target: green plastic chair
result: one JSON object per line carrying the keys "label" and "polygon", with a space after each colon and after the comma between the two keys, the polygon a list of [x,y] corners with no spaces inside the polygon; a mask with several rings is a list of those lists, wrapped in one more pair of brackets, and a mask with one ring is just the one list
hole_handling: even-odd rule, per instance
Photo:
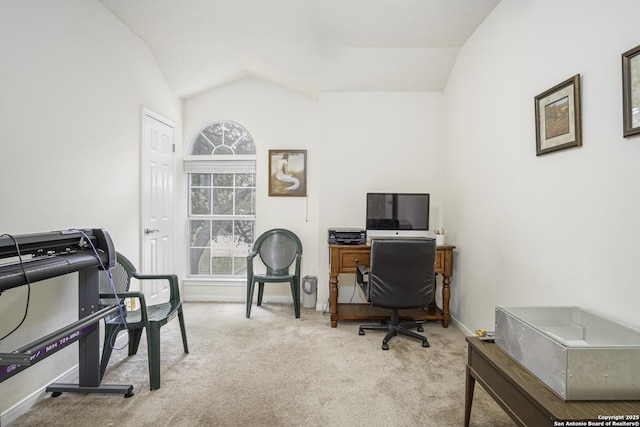
{"label": "green plastic chair", "polygon": [[[279,228],[270,230],[264,233],[255,241],[252,252],[247,256],[247,285],[246,318],[250,317],[255,285],[257,282],[259,287],[258,291],[257,306],[262,306],[264,283],[276,283],[289,282],[293,298],[295,315],[296,319],[300,317],[300,273],[301,267],[302,245],[298,237],[289,230]],[[254,271],[254,261],[258,254],[266,269],[266,274],[259,274]],[[290,272],[291,267],[295,262],[294,271]]]}
{"label": "green plastic chair", "polygon": [[[160,389],[160,329],[177,315],[180,323],[184,352],[188,354],[188,347],[183,312],[179,290],[178,279],[175,274],[157,275],[144,275],[137,273],[135,268],[129,260],[121,254],[116,253],[116,265],[110,270],[116,292],[122,303],[125,298],[138,298],[140,308],[132,311],[127,311],[123,305],[128,333],[128,356],[135,355],[137,352],[143,329],[146,329],[150,383],[150,390]],[[170,287],[170,296],[168,302],[146,306],[144,293],[129,290],[131,278],[135,278],[139,280],[168,280]],[[103,377],[111,355],[116,337],[119,331],[125,330],[125,322],[119,312],[105,318],[105,332],[100,369],[100,377]],[[116,304],[116,300],[107,273],[101,270],[100,275],[100,303],[105,306]]]}

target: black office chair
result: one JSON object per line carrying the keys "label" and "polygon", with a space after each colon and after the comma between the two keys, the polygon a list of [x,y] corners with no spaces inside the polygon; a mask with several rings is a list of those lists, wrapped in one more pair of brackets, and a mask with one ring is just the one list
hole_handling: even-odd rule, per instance
{"label": "black office chair", "polygon": [[390,321],[375,325],[360,325],[359,330],[359,335],[364,335],[366,330],[387,331],[382,344],[382,350],[389,350],[388,342],[391,338],[399,334],[422,340],[422,347],[429,347],[429,343],[426,337],[410,330],[416,327],[420,333],[423,329],[420,322],[414,322],[399,324],[399,310],[425,307],[432,302],[435,290],[435,282],[434,267],[436,251],[435,239],[418,238],[414,239],[372,239],[371,244],[370,267],[359,265],[357,272],[357,280],[367,299],[373,306],[392,309]]}
{"label": "black office chair", "polygon": [[[300,317],[300,273],[301,267],[302,245],[298,237],[291,231],[284,229],[273,229],[264,233],[255,241],[253,249],[247,258],[247,285],[246,318],[250,317],[255,285],[257,281],[259,287],[258,291],[257,306],[261,306],[264,288],[264,284],[268,282],[273,283],[289,282],[293,298],[295,315],[296,319]],[[266,269],[266,273],[260,275],[254,271],[254,260],[258,254]],[[295,263],[293,272],[290,271],[291,267]]]}
{"label": "black office chair", "polygon": [[[124,320],[119,312],[105,318],[105,332],[100,371],[101,379],[106,370],[118,332],[124,330],[128,330],[128,356],[135,355],[137,352],[143,329],[146,329],[150,383],[150,390],[160,389],[160,328],[177,315],[180,325],[184,352],[188,353],[186,332],[177,276],[173,274],[159,275],[146,275],[138,274],[132,263],[121,254],[116,253],[116,265],[110,271],[115,289],[119,299],[134,298],[138,300],[140,308],[132,311],[124,310]],[[170,287],[170,294],[168,302],[151,305],[146,305],[144,293],[129,290],[132,277],[141,280],[168,280]],[[100,303],[105,306],[115,304],[116,300],[107,273],[101,270],[100,275]]]}

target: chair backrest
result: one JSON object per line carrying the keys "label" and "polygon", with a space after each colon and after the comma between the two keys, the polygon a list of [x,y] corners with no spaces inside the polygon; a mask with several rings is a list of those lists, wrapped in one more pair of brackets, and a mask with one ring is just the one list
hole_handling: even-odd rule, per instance
{"label": "chair backrest", "polygon": [[371,253],[369,275],[369,299],[374,306],[389,308],[416,308],[426,306],[432,302],[435,289],[435,266],[436,244],[434,239],[417,238],[415,239],[373,239],[371,245]]}
{"label": "chair backrest", "polygon": [[283,229],[272,229],[262,234],[256,241],[254,245],[254,251],[258,252],[261,260],[267,268],[267,275],[284,275],[288,274],[289,268],[293,263],[302,253],[302,245],[299,239],[294,233],[289,230]]}
{"label": "chair backrest", "polygon": [[[120,253],[116,253],[116,263],[114,267],[109,270],[111,274],[116,293],[126,292],[129,290],[131,278],[136,269],[129,260]],[[104,271],[99,271],[99,292],[102,294],[113,294],[113,289],[107,273]],[[104,298],[100,300],[100,305],[105,306],[115,304],[116,302],[115,298]]]}

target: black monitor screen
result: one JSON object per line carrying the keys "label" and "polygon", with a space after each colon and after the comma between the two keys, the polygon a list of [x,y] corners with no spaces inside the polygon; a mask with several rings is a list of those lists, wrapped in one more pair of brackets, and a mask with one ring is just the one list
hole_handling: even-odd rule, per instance
{"label": "black monitor screen", "polygon": [[424,231],[429,229],[429,194],[423,193],[367,193],[366,230],[417,230]]}

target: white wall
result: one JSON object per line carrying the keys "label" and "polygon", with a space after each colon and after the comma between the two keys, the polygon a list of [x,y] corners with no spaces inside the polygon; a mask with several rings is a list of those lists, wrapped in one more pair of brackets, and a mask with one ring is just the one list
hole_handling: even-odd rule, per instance
{"label": "white wall", "polygon": [[[640,226],[636,213],[640,208],[640,169],[636,163],[640,155],[640,138],[622,138],[621,53],[640,43],[637,26],[640,4],[636,1],[535,1],[503,0],[462,48],[446,88],[446,176],[444,218],[452,240],[458,247],[452,290],[452,314],[470,330],[493,327],[495,305],[577,305],[640,327],[640,313],[637,309],[640,293],[636,281],[640,274]],[[583,147],[535,157],[534,97],[577,73],[582,74]]]}
{"label": "white wall", "polygon": [[[109,230],[117,249],[127,254],[137,263],[139,256],[139,180],[141,107],[145,106],[181,124],[181,103],[171,92],[148,47],[96,0],[75,0],[45,1],[27,0],[0,2],[0,132],[1,186],[0,233],[22,234],[65,229],[72,227],[105,228]],[[0,352],[10,352],[40,336],[77,319],[77,278],[73,275],[33,284],[28,318],[18,332],[0,343]],[[6,423],[7,410],[72,367],[77,363],[77,343],[0,384],[0,411]],[[0,337],[18,324],[24,311],[26,299],[26,286],[0,294]],[[181,146],[181,126],[177,131],[177,144]]]}
{"label": "white wall", "polygon": [[[320,188],[320,217],[319,224],[320,270],[318,292],[318,302],[326,305],[328,298],[329,255],[327,248],[327,229],[333,227],[365,227],[366,192],[425,192],[431,194],[430,229],[442,226],[442,218],[444,179],[444,130],[443,95],[438,93],[328,93],[320,95],[320,166],[319,174]],[[348,301],[354,296],[353,302],[361,301],[359,291],[354,289],[354,275],[342,274],[339,278],[339,302]]]}
{"label": "white wall", "polygon": [[[427,192],[431,194],[431,229],[442,225],[444,136],[443,95],[436,93],[323,93],[318,101],[254,79],[246,79],[185,101],[184,109],[185,149],[193,135],[205,122],[215,119],[231,119],[243,125],[253,136],[258,151],[257,225],[258,233],[273,227],[285,226],[299,234],[304,247],[303,275],[318,276],[318,304],[321,308],[328,300],[328,268],[327,229],[331,227],[365,227],[365,193],[374,191]],[[308,149],[308,198],[268,197],[268,150],[280,148]],[[209,281],[184,280],[184,297],[191,300],[220,300],[243,301],[246,294],[246,282],[213,284]],[[289,287],[265,287],[265,298],[281,301],[291,301]],[[342,275],[339,280],[348,288],[340,294],[340,301],[350,298],[353,293],[353,279],[348,275]]]}
{"label": "white wall", "polygon": [[[218,119],[232,120],[243,126],[253,137],[257,155],[256,236],[272,228],[288,228],[297,234],[303,245],[302,275],[316,275],[318,270],[317,224],[318,220],[318,127],[317,100],[252,78],[248,78],[240,81],[189,99],[184,103],[184,127],[185,153],[194,134],[207,122]],[[268,153],[269,149],[307,149],[307,197],[268,197]],[[212,281],[183,280],[185,300],[217,300],[244,301],[246,297],[246,280],[234,282],[217,283],[212,287]],[[265,286],[265,300],[292,301],[290,289],[288,284]],[[184,220],[184,239],[177,252],[183,258],[176,263],[186,265],[188,228],[186,223],[187,203],[185,198],[180,215]],[[186,198],[186,184],[184,180],[179,187]]]}

